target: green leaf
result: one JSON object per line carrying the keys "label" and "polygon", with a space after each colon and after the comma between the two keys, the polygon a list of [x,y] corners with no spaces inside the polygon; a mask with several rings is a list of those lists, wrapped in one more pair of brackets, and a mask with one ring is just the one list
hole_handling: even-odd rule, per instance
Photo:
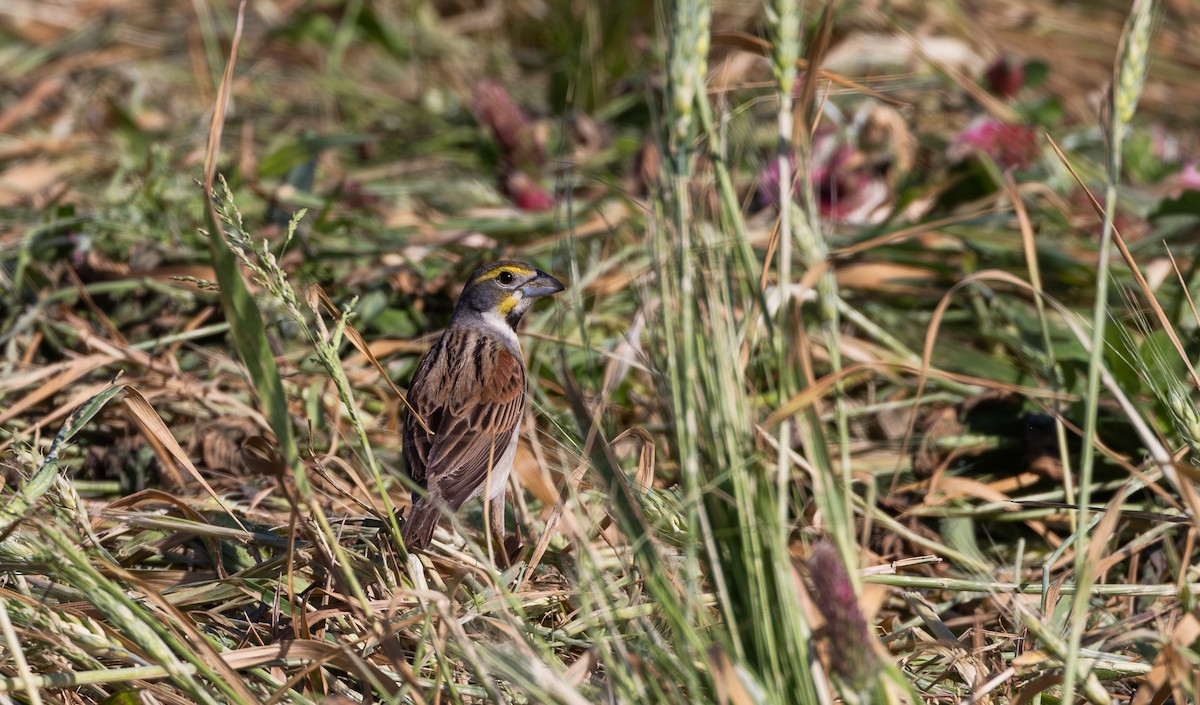
{"label": "green leaf", "polygon": [[299,463],[299,452],[292,433],[290,418],[279,372],[269,345],[256,302],[247,289],[237,259],[224,238],[224,232],[211,204],[206,213],[213,268],[217,275],[223,309],[230,324],[230,333],[240,354],[280,448],[293,468]]}
{"label": "green leaf", "polygon": [[[282,178],[298,167],[314,162],[321,152],[327,149],[338,149],[348,147],[353,147],[373,141],[375,137],[364,134],[338,134],[315,136],[310,133],[298,137],[277,148],[260,161],[258,167],[258,176],[265,179]],[[289,184],[303,186],[289,177]],[[312,187],[309,181],[307,188]]]}
{"label": "green leaf", "polygon": [[1104,361],[1123,390],[1134,394],[1142,388],[1141,378],[1132,363],[1132,353],[1126,340],[1129,334],[1121,329],[1118,323],[1114,323],[1106,328],[1105,335]]}
{"label": "green leaf", "polygon": [[1041,126],[1050,127],[1060,124],[1063,118],[1064,112],[1060,96],[1052,95],[1039,100],[1023,104],[1017,107],[1019,111],[1030,122]]}
{"label": "green leaf", "polygon": [[1178,168],[1175,164],[1166,163],[1158,157],[1154,148],[1154,136],[1146,130],[1129,135],[1123,144],[1122,149],[1126,176],[1135,183],[1142,184],[1157,184]]}
{"label": "green leaf", "polygon": [[358,28],[366,38],[375,42],[386,49],[392,56],[398,59],[409,59],[412,55],[412,49],[406,38],[406,34],[395,25],[383,21],[374,7],[368,6],[363,8],[358,20]]}
{"label": "green leaf", "polygon": [[1148,216],[1151,221],[1165,216],[1179,215],[1196,216],[1200,215],[1200,191],[1190,190],[1184,192],[1175,198],[1164,199],[1152,213]]}
{"label": "green leaf", "polygon": [[1047,79],[1049,72],[1049,67],[1046,62],[1038,60],[1032,60],[1024,62],[1025,78],[1025,88],[1033,88],[1039,86]]}
{"label": "green leaf", "polygon": [[142,701],[139,695],[140,690],[136,689],[123,689],[100,701],[100,705],[140,705]]}
{"label": "green leaf", "polygon": [[1145,338],[1137,352],[1137,361],[1141,367],[1144,375],[1158,388],[1166,389],[1179,384],[1181,380],[1187,379],[1188,373],[1184,363],[1166,331],[1160,329],[1152,332]]}
{"label": "green leaf", "polygon": [[0,508],[0,535],[6,534],[11,526],[23,517],[26,511],[33,507],[50,488],[58,472],[58,455],[61,447],[77,434],[110,400],[124,389],[123,385],[112,384],[94,396],[73,412],[55,438],[45,459],[31,477],[22,484],[16,494]]}

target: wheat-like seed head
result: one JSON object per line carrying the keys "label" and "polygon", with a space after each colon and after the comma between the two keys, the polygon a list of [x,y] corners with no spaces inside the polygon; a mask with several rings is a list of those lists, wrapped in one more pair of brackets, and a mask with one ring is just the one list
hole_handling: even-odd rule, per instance
{"label": "wheat-like seed head", "polygon": [[781,94],[791,95],[797,74],[797,61],[800,55],[800,3],[787,0],[780,0],[767,7],[767,18],[772,40],[772,68]]}
{"label": "wheat-like seed head", "polygon": [[1111,96],[1109,155],[1110,166],[1115,180],[1120,169],[1121,147],[1127,128],[1133,117],[1145,83],[1151,39],[1154,31],[1155,4],[1153,0],[1135,0],[1121,37]]}
{"label": "wheat-like seed head", "polygon": [[694,116],[694,104],[698,97],[703,95],[707,70],[707,58],[710,42],[711,10],[709,3],[701,0],[678,0],[673,7],[670,46],[669,45],[671,93],[674,124],[673,138],[681,145],[690,139]]}

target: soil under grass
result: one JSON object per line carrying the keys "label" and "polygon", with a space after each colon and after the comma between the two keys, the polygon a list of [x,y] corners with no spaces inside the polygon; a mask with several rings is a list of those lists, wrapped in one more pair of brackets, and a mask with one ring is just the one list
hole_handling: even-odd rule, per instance
{"label": "soil under grass", "polygon": [[[29,703],[476,703],[1183,702],[1197,698],[1194,545],[1200,439],[1196,237],[1200,208],[1195,93],[1200,82],[1194,9],[1182,3],[868,4],[340,2],[232,2],[55,4],[18,0],[0,6],[0,699]],[[476,265],[503,257],[530,261],[568,283],[568,290],[530,312],[522,326],[529,399],[509,494],[508,547],[491,544],[477,503],[443,522],[428,553],[408,555],[398,537],[413,489],[400,460],[403,389]],[[512,549],[517,562],[502,572],[496,552]]]}

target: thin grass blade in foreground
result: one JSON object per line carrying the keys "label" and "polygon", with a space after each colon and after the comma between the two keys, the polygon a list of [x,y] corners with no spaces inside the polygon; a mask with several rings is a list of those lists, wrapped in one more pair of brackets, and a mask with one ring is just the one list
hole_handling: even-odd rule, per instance
{"label": "thin grass blade in foreground", "polygon": [[240,216],[230,198],[218,202],[214,189],[216,162],[219,153],[225,113],[229,102],[246,4],[243,0],[239,6],[230,52],[213,115],[205,163],[204,193],[206,206],[204,210],[213,262],[220,286],[223,308],[231,323],[230,331],[275,434],[277,443],[292,474],[301,503],[299,510],[313,517],[334,559],[335,568],[363,614],[371,618],[372,628],[381,636],[385,633],[361,584],[350,565],[345,552],[322,507],[314,498],[304,465],[300,459],[280,375],[268,342],[256,301],[249,293],[239,267],[239,258],[231,247],[221,221],[222,214],[241,230]]}
{"label": "thin grass blade in foreground", "polygon": [[297,477],[297,484],[303,487],[308,483],[299,468],[299,452],[295,442],[286,400],[276,364],[268,343],[256,302],[249,293],[235,257],[227,242],[213,203],[216,174],[216,161],[219,154],[225,114],[228,106],[243,25],[246,0],[241,0],[238,6],[237,21],[210,128],[204,166],[203,191],[206,205],[204,209],[214,270],[217,274],[223,308],[231,324],[230,332],[257,392],[280,447]]}
{"label": "thin grass blade in foreground", "polygon": [[[747,250],[737,237],[724,237],[708,220],[719,215],[722,222],[735,223],[745,217],[729,198],[720,214],[706,212],[692,194],[696,181],[695,117],[710,110],[703,79],[707,58],[707,32],[710,9],[706,3],[681,1],[670,4],[669,65],[666,159],[657,221],[652,225],[660,327],[654,329],[662,352],[653,362],[660,367],[673,425],[672,449],[678,455],[689,523],[682,568],[695,586],[698,574],[708,575],[725,622],[700,638],[723,650],[765,702],[817,703],[810,656],[811,635],[799,606],[788,547],[788,529],[779,509],[783,502],[773,466],[755,448],[754,423],[739,357],[748,314],[757,320],[756,268],[734,266]],[[711,681],[694,698],[710,699],[717,684]],[[784,20],[799,24],[798,14],[789,9]],[[730,233],[746,232],[745,227],[730,226]],[[714,152],[718,143],[703,145]],[[798,26],[784,32],[798,34]]]}
{"label": "thin grass blade in foreground", "polygon": [[1064,672],[1063,700],[1072,702],[1080,672],[1079,649],[1089,616],[1089,588],[1094,578],[1088,543],[1088,512],[1091,502],[1101,371],[1106,346],[1105,329],[1110,315],[1108,299],[1109,273],[1113,239],[1113,229],[1117,206],[1117,185],[1121,177],[1123,144],[1145,82],[1151,41],[1154,31],[1155,4],[1153,0],[1134,0],[1120,43],[1110,96],[1107,149],[1108,163],[1105,196],[1105,212],[1096,277],[1096,288],[1092,324],[1092,341],[1085,395],[1086,406],[1079,483],[1080,522],[1075,537],[1075,560],[1076,582],[1080,589],[1074,596]]}
{"label": "thin grass blade in foreground", "polygon": [[[840,377],[842,358],[839,330],[841,326],[840,295],[833,269],[828,266],[829,246],[822,228],[812,171],[813,131],[820,109],[815,102],[819,66],[830,44],[836,0],[828,0],[813,30],[806,58],[809,69],[803,77],[800,95],[794,106],[792,142],[799,163],[806,165],[796,173],[797,194],[803,207],[792,210],[790,227],[796,242],[798,259],[806,268],[801,281],[815,281],[820,337],[827,351],[831,368],[836,380],[833,400],[836,426],[837,467],[830,452],[828,435],[815,407],[806,408],[797,421],[797,429],[814,468],[814,499],[821,509],[827,528],[847,566],[858,566],[858,551],[853,524],[850,443],[844,384]],[[800,380],[807,387],[814,384],[812,345],[804,345],[800,352],[803,370]],[[851,582],[857,583],[857,571],[851,570]],[[785,369],[779,372],[784,378],[791,373]],[[780,286],[791,286],[785,280]],[[787,344],[798,345],[798,339]],[[797,338],[808,335],[803,331]]]}
{"label": "thin grass blade in foreground", "polygon": [[[195,671],[182,667],[186,660],[211,678],[216,676],[195,653],[195,649],[182,646],[177,634],[167,626],[170,622],[151,616],[138,601],[126,594],[126,587],[104,576],[92,563],[92,552],[79,550],[84,537],[65,535],[67,524],[62,513],[53,509],[42,513],[50,518],[13,525],[32,501],[40,500],[57,477],[57,457],[62,445],[123,388],[114,385],[91,400],[68,420],[52,447],[51,453],[31,478],[26,481],[6,510],[9,515],[4,540],[0,542],[0,555],[5,561],[21,566],[36,574],[38,566],[55,565],[55,576],[84,596],[146,654],[167,669],[176,685],[201,703],[215,705],[221,700],[194,676]],[[248,693],[238,680],[236,685],[219,686],[230,702],[249,703]],[[64,497],[61,502],[68,507],[77,506],[73,497]],[[79,520],[88,520],[80,509]],[[96,558],[102,561],[112,559],[103,555]]]}
{"label": "thin grass blade in foreground", "polygon": [[80,432],[103,407],[124,388],[114,383],[85,403],[70,416],[51,444],[49,452],[39,465],[37,469],[21,486],[18,492],[0,508],[0,536],[8,533],[16,523],[20,521],[31,508],[40,501],[59,477],[59,455],[61,448]]}

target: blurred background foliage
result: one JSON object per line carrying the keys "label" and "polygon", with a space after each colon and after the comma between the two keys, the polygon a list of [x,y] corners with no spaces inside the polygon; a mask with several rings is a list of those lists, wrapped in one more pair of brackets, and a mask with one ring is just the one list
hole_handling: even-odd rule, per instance
{"label": "blurred background foliage", "polygon": [[[1129,2],[871,2],[834,4],[825,45],[819,2],[799,3],[799,57],[822,45],[813,121],[780,160],[781,94],[801,98],[808,65],[781,90],[775,34],[783,3],[688,2],[263,0],[248,3],[217,167],[249,234],[278,262],[277,280],[251,283],[284,385],[290,417],[320,502],[347,532],[324,540],[345,545],[373,601],[404,594],[401,626],[386,622],[401,651],[355,651],[387,675],[339,662],[306,680],[298,663],[272,659],[244,687],[302,700],[368,690],[397,701],[651,702],[811,702],[834,691],[847,700],[967,698],[994,675],[997,702],[1054,686],[1066,660],[1053,634],[1065,629],[1072,598],[1048,593],[1050,582],[1072,580],[1075,473],[1093,359],[1067,320],[996,278],[959,289],[942,316],[935,307],[959,281],[989,270],[1032,282],[1031,251],[1047,296],[1084,316],[1094,302],[1102,226],[1085,190],[1101,195],[1113,144],[1101,126]],[[89,601],[90,559],[116,594],[136,583],[141,604],[165,596],[222,650],[279,643],[281,633],[336,645],[382,633],[379,620],[331,576],[348,563],[305,545],[299,557],[280,547],[298,513],[287,482],[245,459],[246,442],[268,431],[217,293],[199,179],[238,12],[234,2],[142,0],[7,1],[0,8],[0,456],[9,490],[25,493],[51,457],[72,482],[15,534],[40,560],[6,549],[5,599],[22,606],[49,594],[77,627],[47,626],[38,610],[10,607],[21,631],[50,645],[29,655],[35,673],[58,673],[80,634],[128,634],[112,605]],[[1200,4],[1183,0],[1158,3],[1147,80],[1123,156],[1115,223],[1148,285],[1114,265],[1105,365],[1159,442],[1176,454],[1183,482],[1165,481],[1143,430],[1110,388],[1099,402],[1097,495],[1129,511],[1110,533],[1109,592],[1092,597],[1096,667],[1113,695],[1196,694],[1178,664],[1196,662],[1185,627],[1193,604],[1190,530],[1160,516],[1186,506],[1200,432],[1194,375],[1200,182],[1193,96],[1200,88]],[[354,434],[356,423],[384,467],[398,469],[400,402],[360,352],[343,339],[334,345],[365,422],[348,416],[310,338],[316,317],[293,317],[274,286],[319,287],[345,309],[398,385],[448,319],[463,279],[477,264],[503,256],[530,260],[571,283],[556,305],[535,309],[525,326],[533,414],[518,463],[517,524],[531,550],[557,508],[567,516],[537,569],[500,580],[459,543],[425,566],[451,606],[431,608],[375,524],[386,518],[362,469],[371,464]],[[684,20],[711,13],[701,90],[713,123],[698,115],[680,140],[677,63]],[[279,606],[289,566],[323,590],[336,625],[305,633]],[[101,400],[70,444],[50,445],[71,414],[121,372],[169,428],[148,427],[135,402]],[[824,290],[809,255],[779,242],[781,198],[792,193],[823,244],[832,279]],[[131,656],[109,642],[75,670],[166,663],[147,636]],[[251,698],[175,677],[146,689],[163,698]],[[240,535],[169,446],[172,437],[249,533]],[[914,558],[887,593],[857,571]],[[120,686],[48,691],[52,698],[115,702]],[[446,625],[477,608],[494,621],[467,638]],[[70,544],[88,559],[73,572],[41,562]],[[799,645],[834,631],[813,654],[831,680],[814,679]],[[883,636],[888,648],[837,643],[836,634]],[[1043,598],[1016,607],[1010,592],[1042,584]],[[807,175],[794,193],[780,176],[794,168]],[[840,553],[811,548],[821,537],[841,538]],[[254,568],[263,582],[229,582],[229,575]],[[500,593],[510,607],[478,607]],[[163,524],[164,516],[217,528]],[[938,341],[922,361],[930,325]]]}

